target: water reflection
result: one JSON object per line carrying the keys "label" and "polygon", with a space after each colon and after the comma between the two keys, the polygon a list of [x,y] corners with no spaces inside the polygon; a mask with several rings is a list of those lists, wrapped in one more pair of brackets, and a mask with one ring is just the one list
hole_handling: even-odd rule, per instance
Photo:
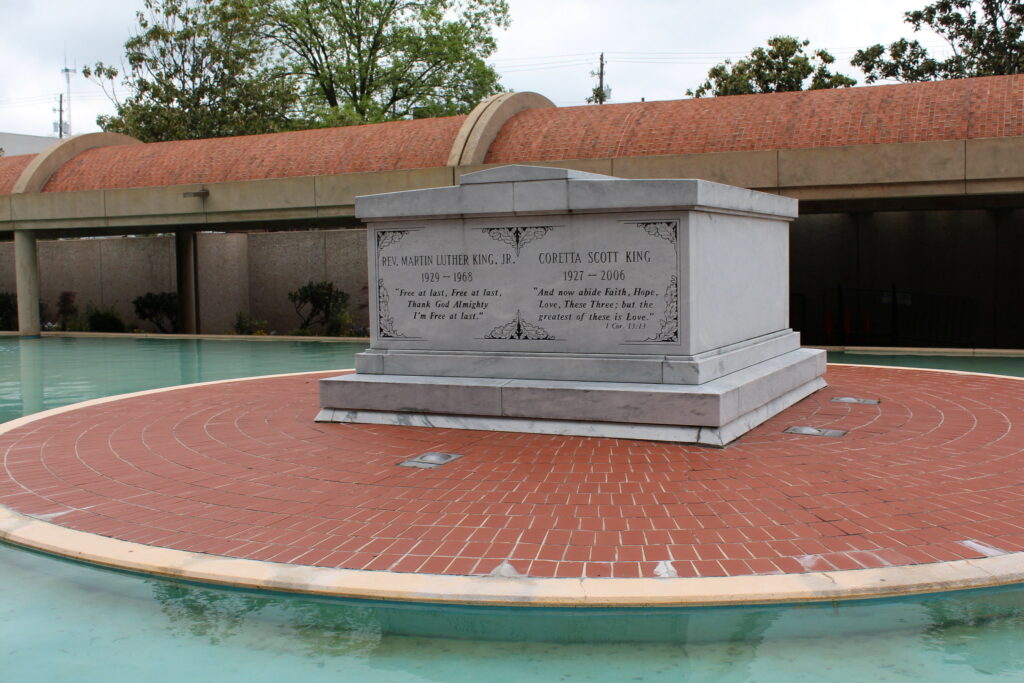
{"label": "water reflection", "polygon": [[[528,652],[545,661],[572,653],[597,652],[593,647],[634,648],[636,667],[656,666],[656,672],[726,681],[771,680],[783,671],[790,671],[791,680],[844,680],[854,668],[880,671],[899,680],[932,676],[934,671],[968,671],[981,677],[1024,674],[1024,651],[1018,646],[1024,630],[1024,589],[1017,588],[859,602],[771,607],[652,609],[648,610],[550,609],[404,605],[259,594],[151,580],[154,594],[175,628],[218,644],[256,622],[272,626],[278,640],[294,651],[313,658],[378,656],[404,636],[403,646],[460,656],[479,655],[487,644],[501,652]],[[658,659],[644,659],[644,652],[657,653]]]}
{"label": "water reflection", "polygon": [[25,339],[18,347],[17,353],[20,375],[20,383],[18,387],[18,391],[23,416],[43,410],[43,392],[41,384],[37,378],[42,376],[43,370],[42,366],[43,362],[39,339]]}
{"label": "water reflection", "polygon": [[932,622],[924,631],[924,641],[949,656],[968,665],[978,673],[991,676],[1017,674],[1024,671],[1024,649],[1021,645],[1024,632],[1024,590],[1002,592],[998,600],[983,595],[961,594],[954,599],[929,601],[926,606]]}
{"label": "water reflection", "polygon": [[202,586],[159,579],[146,579],[173,629],[217,643],[237,634],[247,620],[256,619],[275,624],[289,632],[310,656],[351,651],[354,642],[360,647],[379,641],[383,634],[517,642],[534,641],[572,643],[609,642],[656,642],[691,643],[724,642],[736,644],[737,658],[753,657],[769,629],[785,611],[769,607],[734,609],[696,609],[514,608],[485,606],[423,605],[270,594]]}
{"label": "water reflection", "polygon": [[208,588],[160,580],[147,580],[153,591],[153,596],[169,620],[169,630],[183,636],[187,635],[204,638],[211,644],[219,644],[240,634],[249,621],[259,620],[277,630],[278,642],[288,642],[292,648],[297,645],[300,652],[310,656],[338,656],[356,651],[364,651],[377,645],[382,637],[381,625],[374,610],[368,607],[346,604],[326,604],[297,598],[269,596]]}
{"label": "water reflection", "polygon": [[195,589],[189,586],[167,582],[150,582],[153,590],[153,595],[170,622],[171,630],[181,629],[184,634],[206,638],[213,644],[217,644],[230,637],[237,635],[248,615],[261,611],[267,603],[263,600],[238,594],[227,594]]}
{"label": "water reflection", "polygon": [[[383,634],[455,637],[464,639],[561,642],[670,642],[682,644],[726,643],[732,648],[734,662],[753,657],[765,640],[907,632],[917,632],[943,647],[947,636],[958,638],[961,632],[995,627],[1021,630],[1024,625],[1024,588],[975,591],[891,599],[779,606],[684,608],[529,608],[453,605],[426,605],[300,596],[211,587],[151,578],[146,580],[163,611],[175,626],[216,642],[233,634],[250,617],[278,622],[306,643],[314,637],[308,653],[320,655],[332,635],[360,633],[359,640],[378,639]],[[1011,666],[1024,667],[1024,651],[1016,654]]]}
{"label": "water reflection", "polygon": [[121,680],[209,680],[209,671],[217,670],[217,681],[342,680],[378,681],[583,680],[847,681],[852,680],[1023,680],[1024,672],[1020,644],[1024,629],[1024,588],[821,605],[653,610],[480,608],[408,605],[305,597],[219,588],[113,572],[0,546],[0,585],[19,587],[0,598],[0,667],[6,680],[109,680],[103,672],[121,671]]}

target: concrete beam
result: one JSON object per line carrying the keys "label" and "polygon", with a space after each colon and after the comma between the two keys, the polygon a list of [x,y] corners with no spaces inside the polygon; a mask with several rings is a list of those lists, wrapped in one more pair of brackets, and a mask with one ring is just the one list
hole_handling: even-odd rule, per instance
{"label": "concrete beam", "polygon": [[966,159],[965,140],[893,144],[859,145],[778,150],[779,182],[780,189],[830,186],[874,186],[880,189],[887,185],[907,186],[915,183],[960,182],[959,193],[963,193]]}
{"label": "concrete beam", "polygon": [[612,158],[612,175],[624,178],[694,178],[765,191],[776,191],[779,185],[778,151],[774,150],[759,151],[727,152],[700,154]]}

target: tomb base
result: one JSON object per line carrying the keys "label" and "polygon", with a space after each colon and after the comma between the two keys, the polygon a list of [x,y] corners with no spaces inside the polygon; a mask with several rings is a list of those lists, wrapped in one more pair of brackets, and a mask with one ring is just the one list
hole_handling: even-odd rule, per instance
{"label": "tomb base", "polygon": [[800,348],[799,334],[787,329],[695,355],[585,353],[549,353],[390,349],[371,348],[356,355],[356,371],[360,374],[412,375],[451,377],[506,378],[548,380],[685,384],[702,384]]}
{"label": "tomb base", "polygon": [[799,348],[699,385],[626,382],[606,382],[468,377],[354,374],[321,380],[319,422],[365,423],[622,438],[693,443],[721,447],[803,398],[824,386],[825,352]]}

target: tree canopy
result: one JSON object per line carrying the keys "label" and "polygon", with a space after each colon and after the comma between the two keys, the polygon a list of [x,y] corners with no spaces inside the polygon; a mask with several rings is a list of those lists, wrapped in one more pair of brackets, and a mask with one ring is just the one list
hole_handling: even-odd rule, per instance
{"label": "tree canopy", "polygon": [[287,128],[298,103],[294,84],[281,67],[272,63],[272,48],[254,31],[258,18],[251,3],[241,0],[145,0],[145,10],[137,13],[140,31],[125,42],[127,65],[123,81],[130,94],[122,101],[116,95],[117,68],[101,63],[82,69],[85,76],[101,82],[115,103],[116,114],[99,117],[97,121],[103,130],[128,134],[146,142],[280,131]]}
{"label": "tree canopy", "polygon": [[864,71],[868,83],[889,79],[906,82],[1024,73],[1024,4],[1019,0],[939,0],[919,10],[904,13],[905,21],[913,26],[914,33],[928,27],[947,42],[952,54],[944,59],[934,58],[918,40],[900,39],[887,47],[877,44],[857,51],[851,63]]}
{"label": "tree canopy", "polygon": [[484,61],[497,49],[493,31],[510,23],[506,0],[259,0],[265,11],[266,36],[283,50],[284,63],[302,82],[303,103],[311,117],[333,123],[389,120],[414,116],[440,116],[466,113],[481,100],[500,91],[499,74]]}
{"label": "tree canopy", "polygon": [[214,137],[277,131],[287,129],[467,113],[481,100],[501,90],[498,73],[484,61],[497,49],[493,31],[509,24],[507,0],[145,0],[145,10],[137,14],[140,29],[125,44],[127,66],[120,85],[129,93],[124,101],[117,98],[118,69],[100,62],[82,73],[102,83],[116,104],[116,115],[98,118],[102,130],[126,133],[145,141]]}
{"label": "tree canopy", "polygon": [[711,68],[706,81],[694,90],[687,90],[687,96],[699,97],[794,91],[813,89],[848,87],[857,84],[854,79],[839,73],[832,72],[829,67],[835,62],[835,58],[824,49],[805,51],[810,42],[790,36],[774,36],[767,41],[767,47],[755,47],[750,55],[735,62],[728,60]]}

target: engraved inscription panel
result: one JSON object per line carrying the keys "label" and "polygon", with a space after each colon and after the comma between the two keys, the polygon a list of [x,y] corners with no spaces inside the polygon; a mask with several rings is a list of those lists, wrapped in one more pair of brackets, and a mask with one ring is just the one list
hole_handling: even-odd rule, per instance
{"label": "engraved inscription panel", "polygon": [[621,220],[603,217],[559,217],[548,222],[458,222],[420,227],[374,230],[372,244],[376,285],[376,343],[384,347],[459,350],[639,353],[674,353],[680,338],[678,220]]}

